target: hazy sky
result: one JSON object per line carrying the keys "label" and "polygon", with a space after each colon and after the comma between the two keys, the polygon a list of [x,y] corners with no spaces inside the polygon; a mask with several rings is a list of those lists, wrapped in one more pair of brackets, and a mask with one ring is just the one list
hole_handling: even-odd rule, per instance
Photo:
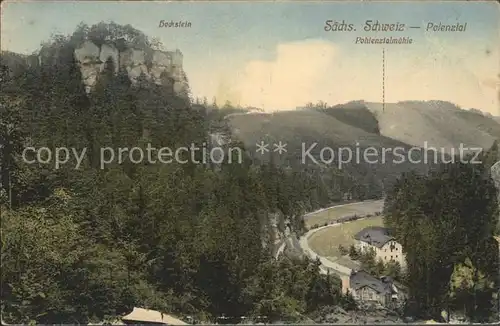
{"label": "hazy sky", "polygon": [[[169,49],[179,48],[184,54],[184,65],[194,96],[217,97],[220,102],[227,100],[245,105],[262,107],[267,110],[286,109],[321,100],[334,104],[353,100],[382,101],[382,45],[353,44],[356,37],[404,36],[413,38],[412,45],[385,45],[386,66],[385,101],[440,99],[450,101],[467,108],[473,107],[498,115],[500,110],[498,97],[500,58],[499,52],[500,6],[492,2],[402,2],[398,3],[338,2],[283,2],[279,3],[265,2],[242,3],[232,2],[201,3],[187,2],[40,2],[11,2],[2,4],[1,46],[3,50],[30,53],[38,49],[40,44],[54,33],[70,34],[81,21],[89,25],[102,21],[113,21],[120,24],[130,24],[150,36],[158,37]],[[397,33],[366,33],[362,28],[367,19],[390,23],[398,22],[423,28]],[[424,32],[427,22],[450,24],[467,23],[467,32]],[[324,31],[325,21],[331,19],[355,24],[357,32],[328,32]],[[158,28],[160,20],[190,21],[191,28]]]}

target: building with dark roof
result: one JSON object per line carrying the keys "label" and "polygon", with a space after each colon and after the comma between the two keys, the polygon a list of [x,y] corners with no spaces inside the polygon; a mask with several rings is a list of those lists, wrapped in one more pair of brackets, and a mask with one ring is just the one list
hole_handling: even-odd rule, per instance
{"label": "building with dark roof", "polygon": [[378,278],[373,276],[366,272],[361,270],[361,271],[352,272],[350,276],[342,277],[342,293],[350,293],[357,301],[378,303],[385,306],[393,306],[403,302],[406,297],[406,294],[403,288],[399,286],[389,277],[384,277]]}
{"label": "building with dark roof", "polygon": [[383,247],[386,243],[393,239],[389,234],[388,229],[383,227],[377,226],[373,226],[371,227],[367,227],[355,234],[354,238],[359,241],[362,241],[372,246],[375,246],[379,248]]}
{"label": "building with dark roof", "polygon": [[376,259],[386,263],[392,261],[398,262],[402,268],[405,268],[406,264],[405,256],[404,255],[402,245],[395,240],[390,234],[388,229],[380,226],[371,226],[359,231],[354,237],[357,242],[358,249],[362,252],[366,252],[370,250],[375,251]]}

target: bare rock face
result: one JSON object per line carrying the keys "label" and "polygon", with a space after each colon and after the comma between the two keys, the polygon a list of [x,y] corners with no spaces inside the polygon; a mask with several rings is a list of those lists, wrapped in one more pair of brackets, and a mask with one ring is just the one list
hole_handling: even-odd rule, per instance
{"label": "bare rock face", "polygon": [[155,83],[160,84],[164,82],[162,77],[166,74],[172,78],[173,82],[174,92],[181,94],[187,92],[187,85],[182,67],[183,57],[182,53],[178,50],[174,51],[154,51],[153,56],[152,62],[151,75]]}
{"label": "bare rock face", "polygon": [[100,53],[99,58],[102,63],[101,68],[101,72],[104,68],[105,64],[108,59],[110,59],[113,61],[115,73],[118,73],[119,69],[119,59],[120,55],[117,49],[113,45],[103,44],[100,49]]}
{"label": "bare rock face", "polygon": [[85,65],[85,64],[89,64],[97,62],[100,62],[100,48],[92,42],[90,41],[85,41],[79,48],[75,49],[75,57],[79,63]]}
{"label": "bare rock face", "polygon": [[184,72],[182,67],[183,57],[182,53],[178,50],[174,51],[176,52],[171,52],[172,62],[172,69],[171,73],[174,80],[174,92],[181,94],[187,92],[187,82],[185,78]]}
{"label": "bare rock face", "polygon": [[145,52],[142,50],[130,48],[121,54],[120,66],[126,69],[129,77],[133,84],[137,82],[139,77],[143,74],[149,79],[149,73],[146,64],[145,56],[146,58]]}
{"label": "bare rock face", "polygon": [[493,165],[490,169],[490,176],[494,182],[497,192],[497,200],[500,207],[500,161],[499,161]]}
{"label": "bare rock face", "polygon": [[91,91],[95,85],[99,75],[103,71],[106,61],[111,58],[114,64],[115,73],[123,69],[126,70],[129,77],[132,83],[136,83],[141,75],[157,84],[161,85],[172,84],[174,90],[177,94],[182,96],[187,94],[188,87],[182,65],[183,59],[183,55],[179,50],[173,51],[153,51],[151,58],[148,62],[146,52],[140,49],[128,48],[120,52],[113,44],[105,44],[98,46],[90,41],[85,41],[81,46],[74,50],[74,54],[75,58],[79,64],[87,93]]}
{"label": "bare rock face", "polygon": [[100,72],[101,72],[103,62],[101,61],[100,56],[100,48],[90,41],[85,41],[79,48],[75,49],[75,60],[79,63],[84,85],[87,93],[89,93],[96,83]]}
{"label": "bare rock face", "polygon": [[283,221],[285,221],[285,217],[284,214],[280,211],[278,210],[273,213],[269,214],[269,219],[271,231],[273,235],[274,243],[272,244],[276,245],[280,245],[285,239],[286,237],[286,226],[283,225]]}
{"label": "bare rock face", "polygon": [[498,198],[500,204],[500,161],[496,163],[490,168],[490,173],[491,177],[494,182],[495,186],[497,190]]}
{"label": "bare rock face", "polygon": [[162,84],[162,78],[164,73],[171,74],[172,64],[172,58],[170,53],[162,51],[154,51],[152,59],[152,66],[150,71],[153,81],[158,84]]}

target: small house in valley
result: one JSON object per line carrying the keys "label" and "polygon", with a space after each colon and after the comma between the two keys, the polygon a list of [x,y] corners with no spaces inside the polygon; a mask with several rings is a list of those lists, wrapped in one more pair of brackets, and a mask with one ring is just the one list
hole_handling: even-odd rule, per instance
{"label": "small house in valley", "polygon": [[392,261],[398,262],[403,269],[406,265],[405,254],[404,256],[402,245],[395,240],[389,233],[387,228],[375,226],[365,228],[356,234],[354,237],[357,242],[358,249],[362,252],[366,252],[372,250],[375,252],[377,260],[381,260],[385,263]]}
{"label": "small house in valley", "polygon": [[406,300],[406,295],[403,287],[399,285],[390,278],[386,277],[377,278],[364,271],[359,271],[355,272],[352,272],[350,276],[342,277],[342,291],[344,294],[349,293],[358,301],[370,303],[378,303],[384,306],[395,306]]}

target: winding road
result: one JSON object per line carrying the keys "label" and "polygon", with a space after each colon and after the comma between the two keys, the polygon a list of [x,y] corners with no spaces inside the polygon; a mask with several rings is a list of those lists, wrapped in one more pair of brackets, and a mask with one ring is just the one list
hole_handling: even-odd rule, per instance
{"label": "winding road", "polygon": [[[323,229],[333,227],[337,227],[345,223],[348,223],[352,221],[334,223],[310,230],[302,236],[300,237],[299,241],[300,247],[305,254],[312,259],[316,260],[317,258],[321,262],[320,271],[323,274],[327,274],[330,272],[334,272],[341,275],[350,275],[351,271],[349,268],[329,260],[325,257],[320,256],[310,248],[308,241],[313,234]],[[304,215],[305,219],[323,211],[330,210],[334,210],[337,208],[348,206],[354,206],[355,209],[360,211],[367,212],[364,214],[374,214],[382,209],[379,208],[383,205],[383,200],[367,201],[337,205],[315,211]],[[277,257],[285,250],[287,240],[285,240],[280,246],[277,251],[276,256]],[[335,217],[338,219],[344,217],[343,215],[339,215]],[[363,219],[362,216],[357,220]],[[351,213],[346,215],[352,215]],[[375,203],[378,205],[373,205]]]}

